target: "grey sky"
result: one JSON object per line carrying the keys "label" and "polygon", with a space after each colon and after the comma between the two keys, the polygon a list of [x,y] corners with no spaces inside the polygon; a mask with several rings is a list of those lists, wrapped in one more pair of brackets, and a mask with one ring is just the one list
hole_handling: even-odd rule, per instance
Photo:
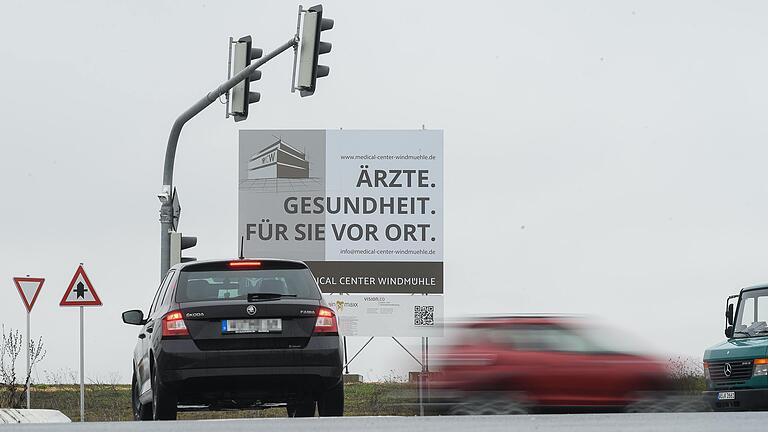
{"label": "grey sky", "polygon": [[[199,236],[198,258],[237,254],[237,131],[241,128],[445,128],[445,212],[446,306],[449,315],[509,312],[575,312],[599,315],[650,340],[661,350],[699,357],[705,348],[722,337],[724,297],[740,287],[768,280],[765,262],[767,191],[764,178],[768,63],[761,52],[768,43],[764,2],[535,1],[519,2],[325,2],[326,13],[337,22],[329,35],[331,76],[320,81],[316,96],[303,99],[289,92],[292,56],[285,55],[265,67],[258,87],[263,100],[252,108],[249,120],[236,125],[223,117],[224,106],[214,105],[192,121],[182,133],[175,178],[184,208],[180,230]],[[283,1],[5,1],[0,9],[0,80],[3,84],[1,178],[0,277],[5,280],[0,323],[23,329],[23,308],[10,278],[27,273],[48,278],[33,315],[33,334],[44,336],[50,353],[39,370],[77,369],[77,312],[57,305],[78,263],[82,261],[106,306],[86,311],[87,376],[103,376],[118,370],[127,381],[137,329],[121,324],[119,314],[125,309],[148,306],[158,278],[158,213],[162,163],[169,127],[178,114],[225,78],[227,37],[252,34],[256,45],[270,50],[290,38],[295,28],[296,3]],[[393,344],[380,341],[352,367],[373,377],[402,372],[409,365]]]}

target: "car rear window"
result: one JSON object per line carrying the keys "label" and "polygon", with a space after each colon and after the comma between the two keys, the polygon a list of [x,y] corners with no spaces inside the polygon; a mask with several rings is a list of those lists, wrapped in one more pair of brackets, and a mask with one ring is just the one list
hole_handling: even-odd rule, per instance
{"label": "car rear window", "polygon": [[303,299],[309,299],[320,300],[321,296],[311,272],[306,268],[292,268],[282,269],[278,268],[262,269],[210,269],[192,267],[188,270],[182,270],[177,284],[176,301],[181,303],[187,302],[223,300],[246,300],[249,294],[276,294]]}
{"label": "car rear window", "polygon": [[470,332],[463,335],[464,339],[472,341],[473,343],[484,342],[502,346],[508,346],[516,350],[527,351],[579,352],[594,352],[602,350],[588,340],[577,334],[564,328],[554,325],[522,325],[484,326],[472,328]]}

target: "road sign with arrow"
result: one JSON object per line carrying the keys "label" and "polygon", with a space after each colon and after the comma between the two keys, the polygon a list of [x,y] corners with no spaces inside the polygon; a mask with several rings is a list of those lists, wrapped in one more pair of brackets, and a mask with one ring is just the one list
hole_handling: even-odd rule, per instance
{"label": "road sign with arrow", "polygon": [[103,306],[99,297],[84,270],[82,265],[77,269],[60,303],[60,306]]}
{"label": "road sign with arrow", "polygon": [[78,267],[60,303],[60,306],[79,306],[80,326],[80,420],[85,422],[85,389],[84,378],[85,374],[84,363],[84,307],[89,306],[102,306],[102,303],[86,273],[81,262]]}

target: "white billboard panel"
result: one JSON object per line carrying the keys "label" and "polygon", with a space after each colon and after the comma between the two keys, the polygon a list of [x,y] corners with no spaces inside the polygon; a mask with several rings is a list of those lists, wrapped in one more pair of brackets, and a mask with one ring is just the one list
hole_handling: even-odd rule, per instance
{"label": "white billboard panel", "polygon": [[363,336],[370,337],[374,336],[393,337],[434,337],[443,335],[442,323],[444,316],[443,295],[407,295],[403,294],[375,295],[363,295],[359,294],[347,295],[326,294],[324,297],[330,306],[336,313],[339,324],[339,331],[342,336]]}
{"label": "white billboard panel", "polygon": [[238,251],[242,237],[245,256],[298,259],[307,262],[324,293],[372,293],[443,294],[443,132],[437,130],[243,130],[240,134]]}

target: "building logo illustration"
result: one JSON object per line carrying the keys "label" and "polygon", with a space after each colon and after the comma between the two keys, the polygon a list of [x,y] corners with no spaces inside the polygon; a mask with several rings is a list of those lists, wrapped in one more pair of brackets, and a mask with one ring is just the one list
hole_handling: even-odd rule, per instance
{"label": "building logo illustration", "polygon": [[285,178],[304,179],[309,178],[309,163],[306,159],[306,153],[300,151],[283,141],[280,137],[276,141],[251,156],[248,163],[248,180],[262,179]]}

